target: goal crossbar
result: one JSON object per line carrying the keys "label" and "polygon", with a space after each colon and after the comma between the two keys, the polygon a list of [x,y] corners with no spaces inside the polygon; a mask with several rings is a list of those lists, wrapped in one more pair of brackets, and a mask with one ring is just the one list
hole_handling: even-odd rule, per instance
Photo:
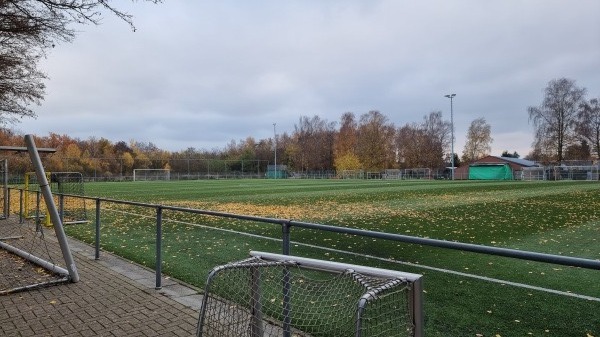
{"label": "goal crossbar", "polygon": [[272,253],[255,251],[250,251],[250,256],[261,258],[262,260],[273,261],[292,261],[303,267],[316,270],[331,272],[342,272],[346,270],[351,269],[362,274],[373,276],[395,278],[404,278],[411,282],[415,282],[421,279],[422,275],[372,267],[320,260],[295,256],[284,255]]}

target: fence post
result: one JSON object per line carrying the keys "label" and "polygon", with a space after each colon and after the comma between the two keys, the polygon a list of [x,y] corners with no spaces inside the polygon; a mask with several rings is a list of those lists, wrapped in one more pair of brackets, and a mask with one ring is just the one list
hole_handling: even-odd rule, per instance
{"label": "fence post", "polygon": [[156,210],[157,211],[156,218],[156,267],[155,265],[156,278],[155,289],[158,290],[162,288],[161,281],[161,275],[162,253],[161,249],[162,241],[162,207],[158,206]]}
{"label": "fence post", "polygon": [[263,325],[262,310],[262,305],[261,298],[262,298],[260,278],[260,271],[258,267],[254,266],[250,268],[251,281],[250,286],[251,293],[250,300],[251,304],[250,304],[252,312],[250,332],[250,337],[263,337],[264,333]]}
{"label": "fence post", "polygon": [[282,245],[283,255],[290,255],[290,222],[291,221],[287,220],[282,223]]}
{"label": "fence post", "polygon": [[19,224],[21,224],[24,222],[23,219],[23,195],[24,193],[23,189],[20,189],[19,192]]}
{"label": "fence post", "polygon": [[7,189],[6,198],[6,210],[5,217],[8,218],[10,214],[10,206],[11,194],[11,190],[9,189]]}
{"label": "fence post", "polygon": [[95,202],[96,209],[95,210],[96,214],[95,225],[95,260],[99,260],[100,256],[100,200],[98,197]]}
{"label": "fence post", "polygon": [[40,214],[40,205],[41,199],[40,192],[38,191],[36,191],[36,203],[35,220],[36,232],[40,232],[41,231]]}
{"label": "fence post", "polygon": [[[291,292],[290,276],[290,272],[289,268],[285,265],[283,273],[283,337],[291,337],[291,316],[290,318],[291,305],[290,290]],[[287,220],[282,223],[282,233],[283,255],[290,255],[290,222],[291,221]]]}

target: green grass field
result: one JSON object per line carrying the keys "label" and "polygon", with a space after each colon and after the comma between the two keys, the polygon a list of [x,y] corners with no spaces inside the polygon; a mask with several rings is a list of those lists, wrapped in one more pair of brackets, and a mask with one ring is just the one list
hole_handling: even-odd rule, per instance
{"label": "green grass field", "polygon": [[[86,195],[296,220],[447,240],[596,259],[600,259],[600,184],[593,182],[474,182],[303,180],[229,180],[213,181],[89,183],[86,187]],[[600,336],[600,272],[443,249],[292,228],[292,254],[323,259],[362,264],[425,274],[426,336]],[[281,251],[281,229],[275,225],[165,211],[163,235],[163,271],[167,274],[199,287],[203,286],[209,270],[214,266],[247,257],[248,250]],[[153,209],[102,203],[102,248],[150,267],[154,265],[155,239],[155,214]],[[66,227],[68,234],[88,242],[93,242],[93,223]],[[582,299],[530,288],[512,286],[510,282],[586,296],[597,299]],[[490,282],[473,276],[481,276],[502,281]]]}

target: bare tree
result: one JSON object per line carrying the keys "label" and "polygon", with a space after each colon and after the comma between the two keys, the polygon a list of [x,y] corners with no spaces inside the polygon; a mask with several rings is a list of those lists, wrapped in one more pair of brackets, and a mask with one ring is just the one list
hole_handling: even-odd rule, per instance
{"label": "bare tree", "polygon": [[420,167],[433,168],[440,168],[444,166],[444,153],[449,150],[451,133],[451,123],[442,119],[442,113],[439,111],[434,111],[424,116],[422,124],[407,124],[396,131],[396,148],[398,152],[398,158],[401,167],[408,168],[416,168]]}
{"label": "bare tree", "polygon": [[398,156],[399,163],[401,168],[415,168],[423,166],[422,155],[427,143],[425,133],[417,124],[406,124],[405,126],[401,127],[397,131],[395,140]]}
{"label": "bare tree", "polygon": [[515,151],[512,153],[511,154],[508,150],[504,150],[501,155],[501,157],[514,158],[520,158],[520,155]]}
{"label": "bare tree", "polygon": [[576,161],[582,161],[580,160],[586,161],[591,158],[591,151],[590,147],[588,143],[584,138],[579,142],[575,142],[568,146],[565,150],[565,154],[564,156],[565,160]]}
{"label": "bare tree", "polygon": [[[110,0],[0,0],[0,124],[16,122],[19,117],[36,117],[30,105],[39,105],[45,94],[45,86],[43,82],[46,78],[45,74],[38,68],[39,60],[46,56],[46,50],[53,47],[60,42],[71,42],[76,35],[75,24],[99,24],[102,11],[108,11],[120,18],[133,28],[132,16],[119,10],[110,4]],[[145,0],[156,4],[162,0]]]}
{"label": "bare tree", "polygon": [[315,115],[311,118],[304,116],[300,118],[299,123],[295,125],[295,131],[293,135],[296,143],[292,161],[295,169],[306,170],[331,170],[333,167],[333,151],[335,127],[335,122],[329,122]]}
{"label": "bare tree", "polygon": [[574,80],[563,78],[550,81],[544,91],[544,98],[542,104],[538,107],[528,107],[529,120],[532,121],[535,129],[534,144],[534,148],[539,148],[542,153],[547,149],[553,150],[556,161],[562,162],[564,157],[564,151],[568,145],[572,143],[575,137],[575,129],[579,108],[584,99],[586,89],[577,87]]}
{"label": "bare tree", "polygon": [[594,98],[584,103],[580,106],[580,110],[578,114],[577,133],[591,144],[598,158],[600,158],[600,98]]}
{"label": "bare tree", "polygon": [[433,111],[424,117],[421,127],[426,136],[423,145],[426,146],[422,149],[423,161],[423,167],[434,168],[439,168],[444,166],[444,153],[448,153],[450,149],[452,129],[452,124],[448,121],[443,120],[441,111]]}
{"label": "bare tree", "polygon": [[437,143],[441,146],[444,151],[449,150],[451,142],[451,132],[452,124],[448,121],[444,121],[442,115],[442,111],[431,111],[428,115],[424,116],[423,121],[422,127],[426,134],[430,136],[433,142]]}
{"label": "bare tree", "polygon": [[40,55],[33,53],[22,46],[6,47],[0,36],[0,123],[4,124],[17,122],[19,117],[34,117],[35,114],[28,106],[32,104],[39,104],[43,97],[45,86],[43,82],[45,75],[36,68]]}
{"label": "bare tree", "polygon": [[491,144],[493,140],[491,136],[491,126],[486,122],[485,118],[481,117],[474,120],[471,123],[468,130],[466,143],[463,152],[462,161],[467,163],[472,162],[487,155],[491,152]]}

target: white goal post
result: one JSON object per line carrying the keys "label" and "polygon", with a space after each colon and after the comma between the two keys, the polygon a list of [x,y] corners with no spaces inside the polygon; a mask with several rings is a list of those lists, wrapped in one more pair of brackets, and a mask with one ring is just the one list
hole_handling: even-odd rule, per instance
{"label": "white goal post", "polygon": [[166,180],[170,180],[170,169],[133,169],[133,181],[147,181]]}

